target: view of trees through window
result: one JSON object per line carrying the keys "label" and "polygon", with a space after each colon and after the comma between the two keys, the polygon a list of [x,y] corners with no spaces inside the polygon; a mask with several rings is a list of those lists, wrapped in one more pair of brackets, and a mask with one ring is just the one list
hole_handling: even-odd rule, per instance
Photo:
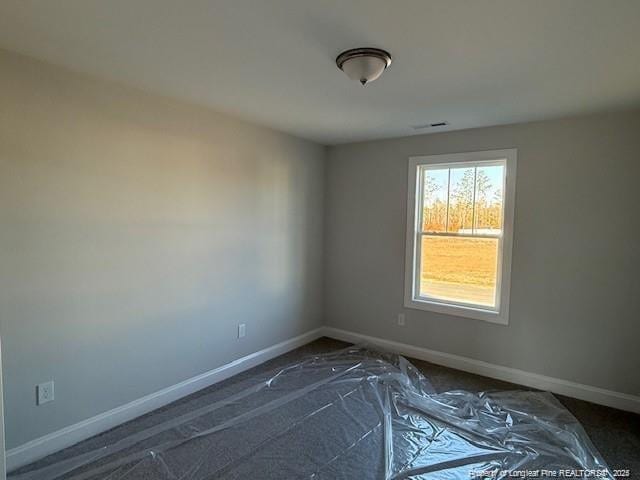
{"label": "view of trees through window", "polygon": [[504,163],[492,163],[446,168],[423,167],[422,176],[421,235],[420,284],[420,296],[484,306],[495,307],[498,269],[498,254],[503,225],[503,207]]}

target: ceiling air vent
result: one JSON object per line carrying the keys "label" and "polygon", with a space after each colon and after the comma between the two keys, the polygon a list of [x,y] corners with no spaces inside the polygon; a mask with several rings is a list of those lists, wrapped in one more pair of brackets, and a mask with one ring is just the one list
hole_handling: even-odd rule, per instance
{"label": "ceiling air vent", "polygon": [[443,121],[439,122],[436,122],[423,125],[416,125],[411,127],[415,130],[420,130],[425,129],[442,127],[449,126],[449,122]]}

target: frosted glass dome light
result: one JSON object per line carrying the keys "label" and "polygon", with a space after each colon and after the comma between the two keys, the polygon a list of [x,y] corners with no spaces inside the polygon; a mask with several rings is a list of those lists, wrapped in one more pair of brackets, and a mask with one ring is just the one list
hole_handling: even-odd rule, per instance
{"label": "frosted glass dome light", "polygon": [[363,86],[377,79],[391,63],[391,55],[387,52],[383,50],[375,48],[358,48],[342,52],[336,59],[337,66],[350,78],[357,81]]}

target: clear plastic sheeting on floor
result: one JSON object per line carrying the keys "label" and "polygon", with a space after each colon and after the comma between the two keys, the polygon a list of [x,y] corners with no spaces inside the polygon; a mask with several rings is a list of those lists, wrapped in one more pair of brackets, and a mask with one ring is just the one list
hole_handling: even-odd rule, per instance
{"label": "clear plastic sheeting on floor", "polygon": [[454,479],[527,477],[577,477],[614,478],[576,419],[549,393],[522,391],[475,393],[463,391],[435,392],[426,378],[404,358],[359,346],[332,353],[315,356],[277,371],[205,393],[144,418],[143,427],[106,445],[96,445],[103,437],[85,443],[56,456],[56,463],[44,461],[10,475],[9,480],[143,480],[268,479],[310,478],[315,479]]}

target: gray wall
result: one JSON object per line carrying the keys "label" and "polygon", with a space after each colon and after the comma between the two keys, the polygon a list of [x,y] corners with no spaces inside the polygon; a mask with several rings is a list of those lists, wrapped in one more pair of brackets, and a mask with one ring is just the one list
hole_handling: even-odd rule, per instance
{"label": "gray wall", "polygon": [[[322,321],[322,267],[323,147],[199,108],[93,79],[0,51],[0,329],[3,345],[7,447],[12,448],[34,438],[105,411],[321,325]],[[35,405],[35,384],[54,378],[57,400],[41,407]],[[239,322],[247,323],[247,338],[236,340],[236,330]]]}
{"label": "gray wall", "polygon": [[[326,168],[325,214],[325,322],[331,326],[631,394],[640,394],[640,252],[639,243],[640,227],[640,111],[419,136],[331,147]],[[409,156],[508,148],[518,148],[514,249],[513,253],[510,325],[504,326],[417,310],[403,308],[407,181],[407,160]],[[406,312],[407,327],[396,326],[396,314]]]}

